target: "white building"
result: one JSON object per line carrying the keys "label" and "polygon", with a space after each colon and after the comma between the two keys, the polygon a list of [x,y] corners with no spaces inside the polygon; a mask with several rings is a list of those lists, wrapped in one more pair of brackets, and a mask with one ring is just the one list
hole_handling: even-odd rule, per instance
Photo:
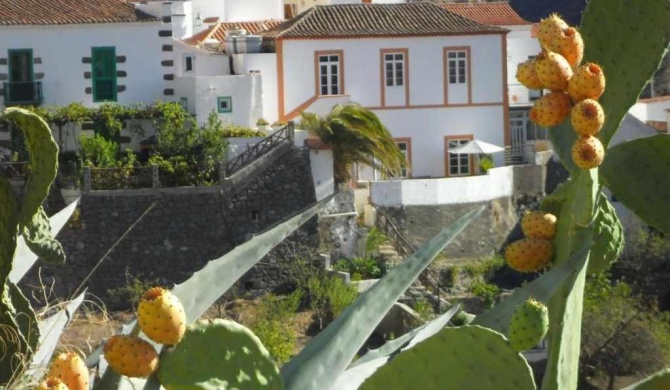
{"label": "white building", "polygon": [[[412,168],[405,174],[409,177],[470,176],[475,170],[473,158],[450,154],[449,149],[466,142],[474,137],[498,145],[510,145],[509,122],[507,118],[507,77],[505,51],[507,30],[477,23],[429,3],[407,3],[403,4],[352,4],[313,7],[296,17],[264,33],[266,43],[277,56],[277,118],[282,121],[295,119],[304,111],[326,114],[336,103],[356,102],[374,111],[388,128],[406,154]],[[503,165],[503,155],[497,155],[496,165]]]}
{"label": "white building", "polygon": [[517,65],[537,55],[541,49],[536,36],[537,25],[522,19],[507,2],[495,2],[493,3],[441,3],[440,6],[450,11],[461,15],[482,24],[497,26],[509,30],[507,37],[507,69],[509,112],[509,117],[511,132],[511,148],[507,157],[508,162],[514,163],[527,162],[530,151],[534,151],[536,141],[548,139],[547,129],[538,126],[529,119],[528,115],[534,101],[541,96],[542,91],[529,89],[519,83],[515,76]]}
{"label": "white building", "polygon": [[285,12],[288,18],[293,17],[315,6],[317,6],[347,4],[372,4],[379,3],[383,4],[396,3],[407,3],[411,1],[407,0],[284,0],[285,6]]}

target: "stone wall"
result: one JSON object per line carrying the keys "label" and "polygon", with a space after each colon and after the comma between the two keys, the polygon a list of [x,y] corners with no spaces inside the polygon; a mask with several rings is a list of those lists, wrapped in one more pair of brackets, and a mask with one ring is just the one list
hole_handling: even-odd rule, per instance
{"label": "stone wall", "polygon": [[[78,214],[58,236],[68,255],[67,264],[60,266],[39,263],[26,277],[23,284],[26,289],[42,284],[53,287],[53,298],[68,298],[81,283],[112,308],[128,307],[128,302],[110,295],[110,291],[127,285],[134,280],[154,281],[167,286],[184,281],[209,260],[218,258],[255,234],[316,201],[310,168],[308,149],[290,148],[273,162],[264,172],[258,173],[241,188],[207,187],[147,190],[128,190],[93,192],[82,197]],[[244,287],[256,289],[273,289],[285,283],[285,275],[277,265],[291,257],[315,257],[318,244],[316,217],[270,253],[252,270],[239,281]],[[120,241],[103,262],[99,262],[118,240]],[[92,272],[91,276],[84,282],[87,275]]]}

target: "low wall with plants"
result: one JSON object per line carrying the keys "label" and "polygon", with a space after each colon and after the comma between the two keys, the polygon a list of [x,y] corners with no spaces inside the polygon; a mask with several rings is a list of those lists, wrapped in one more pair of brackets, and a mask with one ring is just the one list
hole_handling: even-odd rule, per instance
{"label": "low wall with plants", "polygon": [[[184,280],[210,260],[221,256],[260,231],[315,201],[308,150],[295,148],[281,156],[271,168],[256,177],[242,189],[226,192],[219,187],[200,187],[184,189],[164,189],[154,192],[131,190],[106,191],[104,195],[84,195],[80,201],[79,214],[58,234],[69,260],[64,266],[42,263],[29,274],[25,286],[38,286],[42,284],[53,288],[53,298],[70,296],[82,285],[112,307],[129,307],[134,288],[150,283],[171,286]],[[309,257],[318,245],[315,222],[294,233],[291,238],[274,250],[240,281],[242,287],[254,289],[272,289],[281,285],[285,278],[278,263],[292,256]],[[113,248],[104,260],[99,261]]]}

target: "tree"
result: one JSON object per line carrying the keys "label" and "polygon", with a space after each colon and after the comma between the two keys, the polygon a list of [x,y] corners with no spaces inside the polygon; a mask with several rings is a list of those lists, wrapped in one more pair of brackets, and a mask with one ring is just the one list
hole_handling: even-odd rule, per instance
{"label": "tree", "polygon": [[327,116],[321,117],[313,113],[303,113],[301,117],[301,126],[315,135],[323,142],[333,146],[335,179],[339,183],[347,182],[351,178],[350,170],[353,163],[363,163],[377,168],[381,168],[391,173],[396,173],[407,164],[405,157],[398,147],[387,129],[373,112],[355,103],[336,105]]}

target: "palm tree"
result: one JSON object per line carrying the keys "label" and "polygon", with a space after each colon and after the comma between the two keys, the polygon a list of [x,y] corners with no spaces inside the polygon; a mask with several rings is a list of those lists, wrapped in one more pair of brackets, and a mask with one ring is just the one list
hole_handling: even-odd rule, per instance
{"label": "palm tree", "polygon": [[302,112],[301,117],[301,127],[318,137],[322,142],[332,146],[334,158],[334,174],[336,183],[346,183],[351,177],[351,166],[355,163],[363,163],[376,168],[381,168],[387,172],[398,173],[407,163],[404,155],[397,146],[390,133],[373,112],[355,103],[348,103],[335,105],[329,114],[323,117],[313,113]]}

